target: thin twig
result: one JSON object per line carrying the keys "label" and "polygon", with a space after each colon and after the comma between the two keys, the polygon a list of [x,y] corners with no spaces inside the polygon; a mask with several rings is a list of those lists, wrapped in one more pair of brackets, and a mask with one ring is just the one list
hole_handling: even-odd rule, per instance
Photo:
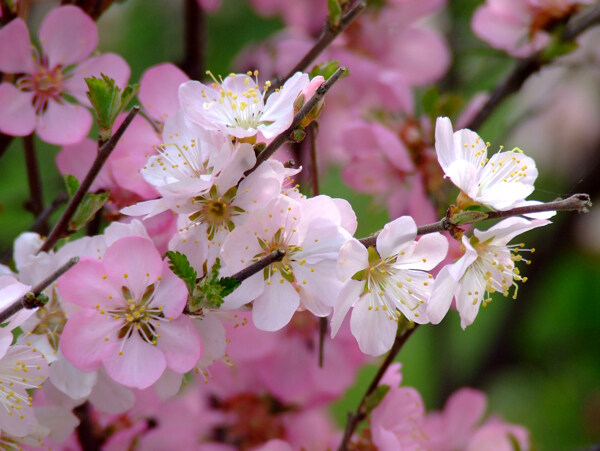
{"label": "thin twig", "polygon": [[90,403],[86,401],[81,405],[72,410],[79,420],[79,424],[76,429],[76,432],[79,443],[84,451],[100,451],[100,445],[94,433],[94,426],[91,415]]}
{"label": "thin twig", "polygon": [[15,301],[0,313],[0,323],[3,323],[13,315],[18,312],[23,308],[32,309],[42,306],[38,301],[34,300],[39,294],[72,267],[79,261],[79,257],[74,257],[40,282],[34,286],[30,292],[19,299]]}
{"label": "thin twig", "polygon": [[[554,211],[576,211],[580,213],[586,213],[592,205],[589,194],[575,194],[567,198],[545,203],[536,204],[519,207],[502,211],[493,211],[487,212],[482,217],[460,224],[463,225],[477,223],[486,220],[490,220],[541,212]],[[417,235],[421,235],[449,230],[458,225],[452,223],[451,219],[447,217],[437,222],[417,227]],[[372,236],[366,237],[359,240],[365,247],[375,246],[378,233]]]}
{"label": "thin twig", "polygon": [[283,249],[276,249],[269,254],[258,261],[230,276],[236,279],[241,282],[255,274],[259,272],[271,264],[282,260],[287,252]]}
{"label": "thin twig", "polygon": [[317,89],[315,93],[302,107],[294,117],[292,124],[284,131],[275,137],[275,139],[257,156],[256,165],[244,173],[245,177],[249,175],[259,166],[274,154],[276,150],[288,140],[290,134],[299,126],[302,121],[317,105],[327,92],[348,70],[344,67],[340,67],[334,74]]}
{"label": "thin twig", "polygon": [[[513,70],[495,89],[488,100],[478,113],[466,127],[473,130],[477,130],[491,114],[496,108],[502,102],[513,93],[519,90],[524,83],[528,78],[542,67],[552,62],[555,58],[545,58],[542,50],[527,58],[519,60],[517,64]],[[581,34],[592,26],[600,22],[600,4],[596,4],[575,15],[567,24],[564,31],[561,36],[562,42],[571,42]]]}
{"label": "thin twig", "polygon": [[366,9],[366,2],[361,0],[352,5],[342,16],[339,25],[333,26],[328,18],[324,27],[318,39],[314,45],[307,53],[284,78],[274,83],[272,87],[273,91],[283,85],[285,81],[292,77],[296,72],[303,71],[318,57],[323,50],[331,44],[336,37],[340,34]]}
{"label": "thin twig", "polygon": [[197,80],[202,78],[205,55],[205,42],[206,38],[205,25],[205,13],[196,0],[186,0],[184,8],[184,59],[181,65],[183,71],[193,80]]}
{"label": "thin twig", "polygon": [[37,218],[41,214],[44,208],[43,203],[42,185],[33,136],[34,135],[28,135],[23,138],[25,159],[27,176],[30,193],[30,199],[27,203],[27,207]]}
{"label": "thin twig", "polygon": [[116,146],[121,137],[139,110],[139,106],[134,106],[123,122],[117,130],[111,137],[99,150],[96,158],[81,184],[78,188],[61,217],[38,252],[50,250],[58,240],[67,230],[68,224],[79,205],[108,158]]}
{"label": "thin twig", "polygon": [[389,352],[360,401],[359,405],[354,413],[349,413],[344,435],[338,451],[346,451],[351,438],[359,423],[366,418],[367,413],[365,409],[367,399],[376,389],[388,368],[394,360],[406,342],[419,326],[417,323],[413,328],[407,330],[402,334],[396,337],[394,343]]}
{"label": "thin twig", "polygon": [[313,196],[317,196],[320,194],[319,185],[318,165],[317,156],[317,147],[316,142],[318,131],[318,122],[312,122],[309,126],[308,132],[310,144],[309,148],[310,150],[310,162],[311,180],[311,184]]}

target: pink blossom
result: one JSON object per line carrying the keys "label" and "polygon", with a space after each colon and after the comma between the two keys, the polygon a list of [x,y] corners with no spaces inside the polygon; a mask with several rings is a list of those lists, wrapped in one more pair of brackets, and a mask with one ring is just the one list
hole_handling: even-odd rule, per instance
{"label": "pink blossom", "polygon": [[475,34],[493,47],[507,51],[510,55],[522,58],[530,55],[540,50],[550,42],[549,27],[554,23],[568,16],[577,11],[579,5],[590,4],[593,0],[488,0],[485,4],[478,7],[473,16],[471,25]]}
{"label": "pink blossom", "polygon": [[59,291],[66,300],[83,308],[69,317],[61,338],[61,351],[77,367],[85,371],[97,370],[103,364],[109,376],[123,385],[140,388],[145,388],[155,383],[167,367],[176,372],[183,373],[192,369],[202,354],[200,339],[190,319],[182,313],[187,300],[187,290],[184,283],[170,271],[150,241],[142,237],[125,237],[117,241],[108,248],[102,260],[83,258],[78,264],[59,280]]}
{"label": "pink blossom", "polygon": [[145,71],[140,80],[140,87],[138,93],[138,97],[143,107],[151,118],[163,124],[168,118],[174,115],[179,108],[179,101],[178,92],[179,86],[185,82],[189,81],[189,77],[182,71],[174,65],[170,63],[163,63],[149,68]]}
{"label": "pink blossom", "polygon": [[[82,140],[88,133],[92,124],[92,116],[84,106],[90,105],[85,95],[87,88],[84,77],[99,76],[101,72],[113,78],[119,86],[124,87],[129,77],[130,69],[122,58],[114,54],[109,54],[88,58],[97,45],[98,34],[95,22],[78,7],[67,5],[52,10],[44,19],[38,33],[42,49],[41,53],[34,51],[32,56],[32,46],[27,26],[21,18],[15,19],[0,30],[0,71],[10,74],[26,74],[16,79],[16,85],[6,82],[0,84],[0,131],[13,136],[24,136],[36,131],[40,138],[52,144],[73,144]],[[74,97],[80,104],[72,104],[67,101],[65,95]]]}

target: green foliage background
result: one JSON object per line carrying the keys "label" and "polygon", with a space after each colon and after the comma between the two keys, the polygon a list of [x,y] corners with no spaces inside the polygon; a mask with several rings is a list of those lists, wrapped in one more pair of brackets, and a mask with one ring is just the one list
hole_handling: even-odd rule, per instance
{"label": "green foliage background", "polygon": [[[403,364],[404,384],[419,389],[429,409],[441,408],[448,394],[463,385],[483,389],[489,396],[489,411],[530,428],[533,442],[540,449],[578,449],[600,441],[600,256],[574,245],[572,228],[562,228],[560,223],[571,220],[575,213],[559,215],[552,226],[530,233],[526,240],[545,253],[541,261],[533,254],[534,263],[524,273],[536,275],[523,287],[517,300],[500,297],[480,312],[476,322],[465,331],[460,330],[458,315],[452,314],[439,327],[423,327],[410,340],[399,356]],[[182,57],[182,2],[162,0],[128,0],[113,6],[99,21],[102,51],[113,51],[123,56],[132,67],[132,82],[136,82],[147,67],[166,61],[178,62]],[[468,98],[480,90],[493,88],[512,66],[512,60],[473,37],[469,24],[471,14],[478,2],[473,0],[451,0],[445,16],[446,33],[452,47],[454,60],[450,74],[439,84],[440,90],[450,89]],[[248,43],[261,41],[282,27],[281,20],[258,18],[243,0],[227,0],[218,12],[207,17],[207,67],[215,74],[230,73],[233,58]],[[28,195],[21,140],[16,138],[0,162],[0,252],[9,247],[17,235],[31,225],[34,218],[21,207]],[[343,184],[338,171],[332,170],[324,180],[323,192],[348,199],[356,210],[359,221],[359,237],[380,229],[387,220],[386,213],[367,196],[355,194]],[[36,140],[47,205],[64,185],[53,162],[59,149]],[[369,367],[361,371],[357,385],[332,409],[341,425],[348,410],[354,409],[376,368]],[[569,192],[571,182],[560,174],[545,173],[540,176],[536,198],[545,201]],[[507,126],[507,113],[512,106],[510,100],[498,110],[479,132],[484,138],[499,144]],[[334,89],[344,89],[343,81]]]}

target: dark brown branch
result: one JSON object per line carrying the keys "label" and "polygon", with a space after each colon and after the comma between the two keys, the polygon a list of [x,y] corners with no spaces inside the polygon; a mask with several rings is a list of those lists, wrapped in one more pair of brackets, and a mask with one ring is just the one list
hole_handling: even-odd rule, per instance
{"label": "dark brown branch", "polygon": [[249,175],[259,166],[274,154],[276,150],[288,140],[291,133],[299,126],[302,121],[314,108],[318,104],[328,91],[348,70],[344,67],[340,67],[334,74],[317,89],[315,93],[302,107],[294,117],[292,124],[284,131],[278,135],[274,139],[258,156],[254,167],[245,172],[245,176]]}
{"label": "dark brown branch", "polygon": [[310,144],[309,148],[310,152],[310,162],[311,180],[311,184],[313,196],[317,196],[320,194],[319,185],[318,167],[317,154],[317,147],[316,142],[318,131],[318,122],[312,122],[309,126],[308,132]]}
{"label": "dark brown branch", "polygon": [[41,178],[36,153],[34,142],[33,135],[28,135],[23,138],[27,176],[30,193],[30,200],[26,204],[26,208],[32,212],[37,217],[39,217],[43,210],[43,199]]}
{"label": "dark brown branch", "polygon": [[[589,194],[575,194],[566,199],[561,199],[556,201],[525,206],[515,208],[502,211],[493,211],[485,213],[482,217],[471,221],[464,222],[460,225],[471,224],[486,220],[490,220],[535,213],[551,211],[576,211],[580,213],[586,213],[592,205]],[[446,217],[435,223],[425,225],[417,228],[417,235],[421,235],[449,230],[459,225],[458,224],[453,224],[450,218]],[[374,246],[376,243],[377,234],[359,240],[365,247]]]}
{"label": "dark brown branch", "polygon": [[271,264],[282,260],[287,252],[283,249],[276,249],[266,256],[260,260],[247,267],[236,273],[231,276],[236,279],[241,282],[255,274],[259,272]]}
{"label": "dark brown branch", "polygon": [[357,1],[342,16],[338,26],[333,26],[328,18],[324,27],[318,39],[314,45],[307,53],[285,77],[279,81],[273,84],[273,91],[283,85],[285,81],[292,77],[296,72],[303,71],[319,56],[321,52],[331,44],[335,38],[345,30],[366,8],[366,1]]}
{"label": "dark brown branch", "polygon": [[0,324],[3,323],[10,318],[10,317],[24,308],[29,309],[33,309],[42,306],[35,298],[45,289],[77,263],[80,259],[77,257],[70,258],[70,260],[44,279],[44,280],[35,285],[29,293],[15,301],[0,313]]}
{"label": "dark brown branch", "polygon": [[68,229],[68,224],[79,205],[108,158],[116,146],[119,140],[139,110],[139,106],[134,106],[117,130],[105,144],[99,149],[98,154],[86,176],[73,196],[59,220],[38,252],[50,250]]}
{"label": "dark brown branch", "polygon": [[[466,127],[473,130],[477,130],[485,121],[497,107],[501,103],[512,94],[518,91],[528,78],[542,67],[552,62],[555,58],[545,58],[542,50],[527,58],[518,61],[517,65],[513,70],[496,88],[492,93],[489,99],[479,112]],[[600,22],[600,4],[597,3],[574,16],[567,24],[561,38],[563,42],[571,42],[581,34],[592,26]]]}
{"label": "dark brown branch", "polygon": [[100,451],[100,445],[94,432],[94,426],[91,415],[91,411],[89,402],[86,402],[72,410],[79,420],[79,424],[76,429],[77,437],[83,451]]}
{"label": "dark brown branch", "polygon": [[412,328],[397,336],[392,347],[389,352],[362,398],[359,405],[354,413],[349,413],[344,435],[338,451],[346,451],[351,438],[359,423],[365,419],[368,412],[366,412],[366,402],[369,397],[376,389],[388,368],[393,362],[405,343],[419,326],[417,323]]}
{"label": "dark brown branch", "polygon": [[0,133],[0,157],[3,155],[10,145],[13,139],[13,137],[9,135],[6,135],[2,133]]}
{"label": "dark brown branch", "polygon": [[198,80],[202,77],[205,55],[205,42],[206,38],[205,25],[205,14],[197,0],[185,0],[184,13],[184,59],[181,65],[182,70],[193,80]]}

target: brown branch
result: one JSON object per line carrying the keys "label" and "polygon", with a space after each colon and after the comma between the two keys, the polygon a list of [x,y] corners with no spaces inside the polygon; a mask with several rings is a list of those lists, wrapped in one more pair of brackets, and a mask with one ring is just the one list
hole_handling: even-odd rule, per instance
{"label": "brown branch", "polygon": [[285,81],[292,77],[296,72],[303,71],[318,57],[323,50],[331,44],[336,37],[340,34],[366,9],[366,2],[361,0],[355,3],[345,12],[341,18],[339,25],[333,26],[328,18],[324,27],[318,39],[314,45],[307,53],[284,78],[274,83],[272,87],[273,91],[283,85]]}
{"label": "brown branch", "polygon": [[181,65],[182,70],[193,80],[199,80],[203,74],[203,68],[205,56],[205,42],[206,38],[205,25],[206,24],[205,15],[197,0],[185,0],[184,13],[184,59]]}
{"label": "brown branch", "polygon": [[42,185],[38,162],[36,157],[36,153],[33,135],[28,135],[23,138],[26,167],[27,176],[30,194],[30,200],[26,202],[26,208],[32,212],[38,218],[44,209],[43,202]]}
{"label": "brown branch", "polygon": [[271,264],[282,260],[287,252],[283,249],[276,249],[269,254],[258,261],[230,276],[236,279],[241,282],[255,274],[259,272]]}
{"label": "brown branch", "polygon": [[3,155],[10,145],[13,139],[14,139],[13,136],[8,135],[1,133],[0,134],[0,157]]}
{"label": "brown branch", "polygon": [[329,90],[348,70],[344,67],[339,67],[333,75],[318,88],[315,93],[302,107],[294,117],[291,125],[284,131],[278,135],[274,139],[258,156],[254,166],[243,174],[246,177],[254,171],[259,166],[274,154],[276,150],[288,140],[291,133],[299,126],[302,121],[317,105]]}
{"label": "brown branch", "polygon": [[[502,211],[492,211],[484,213],[481,217],[468,221],[462,222],[460,225],[472,224],[486,220],[490,220],[541,212],[554,211],[576,211],[580,213],[586,213],[592,205],[589,194],[575,194],[566,199],[562,199],[550,202],[518,207]],[[422,235],[437,232],[443,232],[459,226],[458,224],[454,224],[448,216],[437,222],[417,227],[417,235]],[[366,237],[358,240],[366,247],[375,246],[378,233],[372,236]]]}
{"label": "brown branch", "polygon": [[87,401],[72,410],[79,420],[79,424],[76,429],[76,432],[79,443],[83,451],[100,451],[100,445],[94,432],[94,424],[92,420],[90,404]]}
{"label": "brown branch", "polygon": [[73,257],[66,263],[33,287],[31,291],[19,299],[15,301],[0,313],[0,324],[3,323],[16,313],[25,308],[28,309],[33,309],[41,306],[42,305],[36,298],[45,289],[77,263],[80,259],[77,257]]}
{"label": "brown branch", "polygon": [[[480,127],[496,108],[500,104],[508,97],[519,90],[528,78],[542,67],[552,62],[556,58],[548,58],[544,56],[543,51],[540,51],[527,58],[519,60],[517,64],[513,70],[495,89],[488,100],[479,112],[466,127],[472,130],[476,130]],[[591,27],[600,22],[600,4],[597,3],[572,17],[567,24],[564,31],[561,36],[562,42],[566,43],[574,41],[578,36]]]}
{"label": "brown branch", "polygon": [[139,106],[134,106],[117,130],[105,144],[99,149],[98,154],[86,176],[71,199],[61,217],[38,252],[43,251],[49,251],[68,229],[68,224],[79,205],[108,158],[116,146],[119,140],[139,110]]}
{"label": "brown branch", "polygon": [[406,330],[401,334],[397,336],[392,347],[382,364],[379,368],[375,376],[362,398],[355,412],[348,414],[348,418],[342,441],[337,451],[346,451],[348,447],[351,438],[359,423],[365,419],[368,413],[366,410],[366,402],[370,395],[374,393],[385,373],[411,335],[418,329],[419,325],[417,324],[410,329]]}

